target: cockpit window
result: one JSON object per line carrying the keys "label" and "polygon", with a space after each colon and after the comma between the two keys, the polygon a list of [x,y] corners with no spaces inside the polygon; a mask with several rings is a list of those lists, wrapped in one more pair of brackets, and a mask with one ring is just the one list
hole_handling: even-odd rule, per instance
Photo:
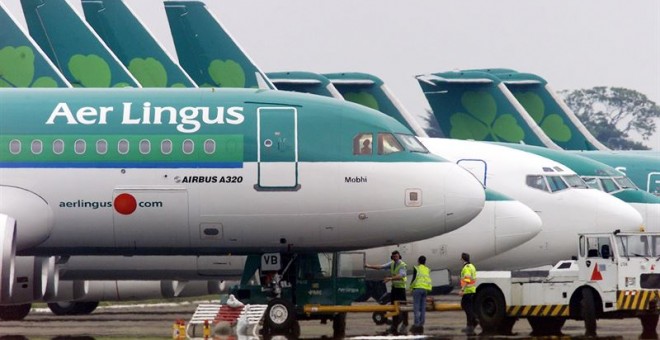
{"label": "cockpit window", "polygon": [[531,187],[537,189],[545,191],[549,191],[547,184],[543,176],[537,175],[528,175],[526,178],[526,184]]}
{"label": "cockpit window", "polygon": [[378,133],[378,154],[381,155],[389,154],[393,153],[402,152],[403,148],[401,145],[393,135],[389,133]]}
{"label": "cockpit window", "polygon": [[602,190],[601,186],[600,188],[600,183],[598,179],[593,177],[583,177],[583,179],[588,186],[594,189],[603,191]]}
{"label": "cockpit window", "polygon": [[551,191],[554,192],[566,189],[568,188],[567,184],[562,180],[561,176],[546,176]]}
{"label": "cockpit window", "polygon": [[601,178],[601,181],[603,189],[606,193],[614,192],[619,190],[619,188],[614,181],[610,178]]}
{"label": "cockpit window", "polygon": [[627,177],[615,177],[614,180],[622,189],[637,189],[637,186]]}
{"label": "cockpit window", "polygon": [[373,135],[370,133],[361,133],[354,137],[353,142],[353,155],[372,155],[372,149]]}
{"label": "cockpit window", "polygon": [[412,135],[402,134],[396,134],[397,138],[405,148],[407,150],[411,152],[429,153],[428,149],[423,145],[421,143],[416,137]]}
{"label": "cockpit window", "polygon": [[579,176],[575,175],[569,175],[567,176],[563,176],[564,181],[565,180],[569,187],[576,188],[585,188],[585,189],[589,187]]}

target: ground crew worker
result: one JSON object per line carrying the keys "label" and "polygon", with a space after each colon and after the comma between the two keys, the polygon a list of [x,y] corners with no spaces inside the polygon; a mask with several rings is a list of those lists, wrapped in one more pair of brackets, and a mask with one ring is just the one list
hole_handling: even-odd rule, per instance
{"label": "ground crew worker", "polygon": [[466,253],[462,253],[461,258],[464,264],[460,276],[460,281],[461,289],[459,294],[462,296],[461,302],[461,306],[465,313],[467,326],[462,331],[468,335],[475,335],[475,328],[478,323],[473,307],[474,303],[473,298],[476,292],[476,275],[477,275],[475,266],[470,261],[470,256]]}
{"label": "ground crew worker", "polygon": [[[366,264],[364,267],[374,269],[390,269],[390,275],[384,279],[384,282],[391,282],[391,303],[393,306],[397,300],[401,306],[406,303],[406,293],[407,267],[406,263],[402,261],[400,253],[396,250],[391,253],[391,261],[388,262],[382,265],[372,265]],[[408,317],[407,312],[403,312],[393,317],[391,328],[386,332],[393,335],[403,334],[407,333]],[[399,325],[403,320],[403,327],[399,331]]]}
{"label": "ground crew worker", "polygon": [[432,281],[430,275],[430,269],[425,265],[426,261],[426,257],[422,255],[418,259],[418,265],[414,267],[413,280],[412,278],[411,287],[413,299],[414,324],[411,328],[412,334],[423,334],[424,330],[423,326],[425,322],[426,300],[427,295],[432,289]]}

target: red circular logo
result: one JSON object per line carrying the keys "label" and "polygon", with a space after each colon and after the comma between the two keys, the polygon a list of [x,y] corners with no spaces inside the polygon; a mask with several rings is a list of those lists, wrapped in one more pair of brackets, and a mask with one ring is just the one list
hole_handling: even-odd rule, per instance
{"label": "red circular logo", "polygon": [[137,206],[137,201],[132,195],[125,193],[119,195],[115,198],[114,203],[115,210],[119,213],[124,215],[128,215],[132,213],[136,210]]}

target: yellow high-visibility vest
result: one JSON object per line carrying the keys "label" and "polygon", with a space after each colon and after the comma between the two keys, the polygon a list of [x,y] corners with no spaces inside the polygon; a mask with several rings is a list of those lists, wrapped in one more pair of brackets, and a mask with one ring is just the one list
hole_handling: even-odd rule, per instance
{"label": "yellow high-visibility vest", "polygon": [[400,269],[404,268],[403,269],[404,273],[401,279],[392,280],[392,286],[398,288],[404,288],[404,290],[406,286],[406,282],[407,278],[405,273],[406,269],[406,263],[401,260],[399,260],[397,264],[397,262],[392,262],[390,268],[391,275],[392,277],[399,274]]}
{"label": "yellow high-visibility vest", "polygon": [[427,266],[420,264],[421,265],[415,266],[416,272],[414,281],[411,284],[411,289],[424,289],[428,291],[432,291],[432,283],[430,275],[430,270]]}
{"label": "yellow high-visibility vest", "polygon": [[476,293],[476,269],[474,265],[470,263],[464,265],[461,271],[461,279],[460,283],[464,294],[471,294]]}

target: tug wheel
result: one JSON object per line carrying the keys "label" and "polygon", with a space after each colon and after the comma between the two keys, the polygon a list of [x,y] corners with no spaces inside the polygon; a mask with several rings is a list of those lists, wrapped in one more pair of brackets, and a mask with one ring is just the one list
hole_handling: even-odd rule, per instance
{"label": "tug wheel", "polygon": [[267,325],[269,330],[278,333],[285,332],[291,330],[296,320],[294,306],[290,301],[276,297],[269,302],[265,315]]}

